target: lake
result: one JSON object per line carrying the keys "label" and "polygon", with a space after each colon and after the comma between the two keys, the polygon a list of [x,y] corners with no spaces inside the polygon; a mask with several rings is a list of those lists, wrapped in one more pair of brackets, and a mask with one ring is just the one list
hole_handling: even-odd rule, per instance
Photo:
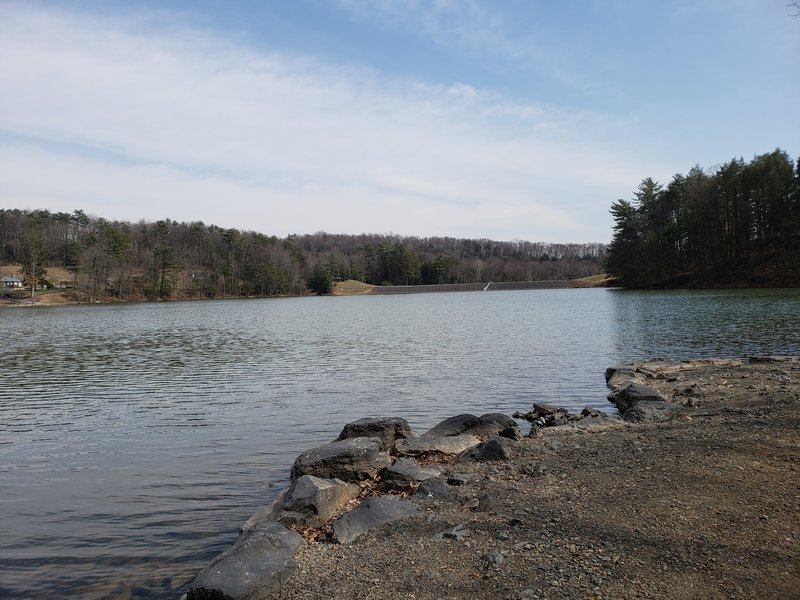
{"label": "lake", "polygon": [[535,400],[578,409],[588,405],[608,410],[603,372],[610,364],[654,357],[678,359],[800,353],[800,290],[662,291],[635,292],[600,288],[532,291],[218,301],[0,309],[3,339],[0,349],[0,597],[164,598],[179,595],[197,571],[235,539],[239,525],[274,496],[287,479],[293,458],[305,449],[332,440],[346,422],[367,416],[403,416],[418,433],[453,414],[526,411]]}

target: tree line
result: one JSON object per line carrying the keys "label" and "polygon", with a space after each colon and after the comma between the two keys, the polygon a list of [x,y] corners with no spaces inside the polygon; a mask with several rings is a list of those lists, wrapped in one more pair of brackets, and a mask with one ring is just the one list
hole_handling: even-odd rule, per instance
{"label": "tree line", "polygon": [[631,201],[619,199],[611,205],[614,234],[607,252],[606,271],[628,287],[654,287],[720,285],[798,285],[800,281],[800,160],[795,164],[784,150],[777,149],[773,152],[757,156],[747,163],[741,158],[733,159],[708,172],[696,165],[686,174],[678,174],[665,186],[648,177],[640,183]]}
{"label": "tree line", "polygon": [[[0,263],[19,263],[27,285],[70,288],[79,300],[116,299],[163,299],[193,297],[223,297],[297,295],[310,292],[329,293],[335,280],[354,279],[375,285],[404,285],[581,278],[601,272],[606,248],[600,243],[571,244],[537,243],[522,241],[502,242],[485,239],[427,238],[372,234],[340,235],[321,232],[284,238],[197,222],[177,222],[169,219],[152,222],[111,221],[76,210],[70,213],[41,210],[0,209]],[[47,266],[68,270],[70,277],[55,281],[47,275]]]}

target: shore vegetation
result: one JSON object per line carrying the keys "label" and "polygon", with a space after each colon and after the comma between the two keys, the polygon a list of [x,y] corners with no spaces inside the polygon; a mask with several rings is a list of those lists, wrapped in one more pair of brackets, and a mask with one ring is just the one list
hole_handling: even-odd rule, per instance
{"label": "shore vegetation", "polygon": [[235,297],[258,297],[334,293],[334,283],[352,280],[371,286],[562,280],[591,276],[602,272],[606,245],[599,243],[554,243],[437,237],[413,237],[390,234],[331,234],[324,232],[280,238],[262,233],[221,227],[200,222],[179,222],[167,219],[154,222],[110,221],[78,210],[68,213],[39,210],[0,209],[0,275],[23,277],[29,296],[37,290],[59,289],[74,300],[83,302]]}
{"label": "shore vegetation", "polygon": [[685,174],[676,174],[666,186],[649,177],[641,181],[632,200],[619,199],[611,205],[610,211],[614,219],[614,234],[606,258],[607,271],[624,287],[723,287],[800,286],[800,158],[795,165],[785,151],[778,149],[746,162],[739,157],[710,170],[704,170],[697,164]]}

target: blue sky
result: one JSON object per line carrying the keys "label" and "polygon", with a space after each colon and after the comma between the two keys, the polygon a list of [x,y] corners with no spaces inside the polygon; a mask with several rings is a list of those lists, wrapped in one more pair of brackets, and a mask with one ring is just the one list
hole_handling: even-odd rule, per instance
{"label": "blue sky", "polygon": [[697,163],[708,168],[738,156],[746,158],[781,147],[795,157],[800,150],[800,68],[800,19],[791,19],[785,0],[588,0],[576,2],[533,0],[351,0],[120,2],[67,0],[59,2],[0,2],[0,207],[82,210],[111,219],[200,221],[279,235],[320,231],[348,233],[370,232],[545,241],[609,241],[609,204],[618,197],[629,198],[641,179],[651,176],[663,182]]}

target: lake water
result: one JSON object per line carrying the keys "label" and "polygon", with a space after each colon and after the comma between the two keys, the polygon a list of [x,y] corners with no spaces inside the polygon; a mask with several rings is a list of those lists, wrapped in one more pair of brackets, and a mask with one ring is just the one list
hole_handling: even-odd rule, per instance
{"label": "lake water", "polygon": [[653,357],[683,358],[800,353],[800,290],[637,292],[597,289],[81,306],[0,310],[3,337],[0,358],[0,598],[78,597],[91,598],[176,598],[197,571],[234,540],[239,525],[280,490],[297,453],[334,438],[346,422],[366,416],[404,416],[418,432],[455,413],[526,410],[537,400],[578,409],[588,405],[607,409],[603,372],[609,364]]}

